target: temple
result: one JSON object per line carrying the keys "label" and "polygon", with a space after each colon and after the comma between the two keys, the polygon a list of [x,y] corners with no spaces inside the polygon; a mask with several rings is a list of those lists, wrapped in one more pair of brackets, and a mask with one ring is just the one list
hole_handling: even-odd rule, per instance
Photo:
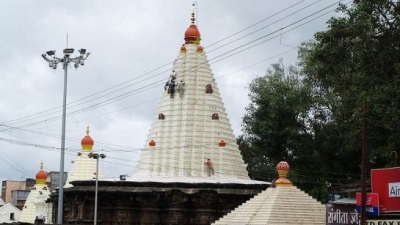
{"label": "temple", "polygon": [[[82,150],[78,153],[76,159],[74,160],[66,182],[64,187],[68,188],[72,186],[70,182],[78,180],[91,180],[95,177],[96,169],[96,160],[93,158],[89,158],[89,154],[93,151],[94,141],[89,134],[90,132],[89,127],[87,127],[86,134],[81,141]],[[99,169],[99,179],[103,178],[102,170]]]}
{"label": "temple", "polygon": [[[97,203],[97,222],[102,225],[121,224],[163,224],[208,225],[220,218],[268,187],[270,183],[250,179],[241,155],[222,100],[218,86],[213,76],[204,48],[200,45],[201,37],[200,32],[195,23],[195,15],[192,14],[191,23],[184,34],[184,44],[180,47],[178,56],[172,67],[171,73],[167,74],[165,86],[159,90],[163,93],[141,155],[132,175],[118,180],[114,178],[99,178],[98,183],[98,198],[95,194],[95,181],[92,177],[96,163],[88,157],[93,141],[85,137],[82,141],[83,148],[73,166],[64,191],[64,211],[63,218],[64,224],[94,223],[94,210]],[[52,199],[53,205],[57,204],[57,195],[53,194]],[[53,221],[56,221],[57,209],[53,208]]]}
{"label": "temple", "polygon": [[[132,177],[151,180],[156,180],[160,178],[185,178],[195,180],[199,178],[226,180],[240,182],[249,178],[232,129],[216,82],[207,59],[204,49],[200,44],[201,37],[200,32],[195,24],[194,12],[192,13],[191,24],[184,34],[185,44],[180,48],[180,52],[174,63],[172,73],[167,77],[163,96],[157,110],[145,145]],[[210,167],[205,163],[207,160],[212,162],[213,174],[209,174]]]}
{"label": "temple", "polygon": [[47,176],[47,172],[43,170],[43,163],[41,163],[40,168],[36,175],[36,183],[33,187],[29,194],[27,199],[23,207],[21,214],[19,218],[19,222],[32,223],[36,223],[39,221],[42,223],[50,223],[51,219],[52,208],[52,204],[47,202],[47,200],[50,196],[50,191],[46,183]]}

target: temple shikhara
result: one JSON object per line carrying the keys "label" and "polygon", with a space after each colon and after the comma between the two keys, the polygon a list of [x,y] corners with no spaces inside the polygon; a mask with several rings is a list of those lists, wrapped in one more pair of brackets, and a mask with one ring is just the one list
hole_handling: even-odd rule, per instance
{"label": "temple shikhara", "polygon": [[[96,172],[96,159],[89,157],[89,154],[93,151],[94,141],[89,134],[90,132],[89,127],[87,127],[86,134],[81,141],[82,150],[78,153],[76,158],[73,163],[64,187],[67,188],[72,186],[70,182],[78,180],[91,180],[95,178]],[[99,179],[103,179],[103,174],[101,169],[99,169],[99,176],[98,174]]]}
{"label": "temple shikhara", "polygon": [[173,65],[173,69],[165,84],[164,93],[158,108],[142,153],[132,177],[153,180],[161,178],[187,178],[191,179],[202,178],[223,180],[228,179],[232,181],[249,180],[249,178],[232,129],[216,82],[214,78],[204,49],[200,44],[201,37],[200,32],[195,23],[194,12],[191,19],[191,24],[184,34],[184,41],[179,54]]}

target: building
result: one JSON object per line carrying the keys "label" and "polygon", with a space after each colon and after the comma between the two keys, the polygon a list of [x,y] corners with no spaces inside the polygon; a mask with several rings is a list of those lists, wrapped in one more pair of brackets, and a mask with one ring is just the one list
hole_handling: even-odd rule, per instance
{"label": "building", "polygon": [[[95,198],[95,182],[90,176],[83,179],[76,180],[69,182],[72,186],[64,190],[64,205],[63,224],[93,223],[94,217],[95,201],[98,207],[97,223],[102,225],[121,224],[209,224],[223,216],[258,193],[266,189],[270,183],[252,180],[249,178],[224,106],[218,87],[211,70],[204,48],[200,45],[201,35],[195,23],[194,12],[189,27],[184,34],[184,45],[180,47],[178,57],[174,62],[171,74],[167,74],[165,87],[159,91],[164,92],[139,161],[132,176],[128,177],[124,180],[100,179],[98,183],[98,199]],[[79,171],[71,171],[70,176],[79,173],[92,173],[92,168],[81,166]],[[57,204],[58,197],[56,192],[52,197],[53,205]],[[56,221],[57,209],[53,208],[54,221]]]}
{"label": "building", "polygon": [[[5,203],[13,203],[12,195],[12,191],[21,190],[29,190],[34,186],[35,182],[35,180],[31,178],[27,178],[26,180],[22,181],[16,181],[8,180],[2,181],[2,194],[1,196]],[[27,199],[19,199],[20,202],[19,202],[14,206],[22,204],[23,206],[23,202]]]}
{"label": "building", "polygon": [[21,211],[21,210],[17,208],[13,205],[10,203],[8,203],[0,207],[0,222],[1,224],[6,223],[13,223],[17,221],[18,221]]}
{"label": "building", "polygon": [[[47,173],[47,179],[46,181],[47,185],[50,189],[50,191],[53,191],[57,189],[60,185],[59,183],[60,179],[60,172],[58,171],[51,171]],[[64,184],[68,177],[68,173],[66,172],[64,172]]]}
{"label": "building", "polygon": [[11,203],[19,209],[22,210],[23,207],[29,195],[30,191],[31,190],[13,190],[12,193],[12,201]]}

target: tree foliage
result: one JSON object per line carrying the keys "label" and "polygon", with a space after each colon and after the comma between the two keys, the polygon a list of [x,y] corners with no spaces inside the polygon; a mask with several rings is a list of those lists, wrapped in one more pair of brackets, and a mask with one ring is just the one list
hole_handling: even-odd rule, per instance
{"label": "tree foliage", "polygon": [[313,40],[303,43],[299,51],[299,68],[291,66],[285,68],[281,63],[273,64],[265,76],[254,79],[249,87],[250,91],[249,97],[251,102],[243,119],[243,134],[238,140],[251,177],[266,180],[270,180],[276,177],[275,166],[279,161],[284,160],[290,164],[292,169],[290,175],[295,184],[321,200],[326,202],[327,184],[340,184],[359,179],[361,158],[362,118],[365,105],[369,108],[368,128],[369,138],[369,150],[371,158],[371,168],[376,168],[392,166],[394,161],[391,151],[400,151],[400,3],[388,0],[355,1],[352,6],[340,5],[338,9],[343,16],[329,19],[327,30],[316,33]]}

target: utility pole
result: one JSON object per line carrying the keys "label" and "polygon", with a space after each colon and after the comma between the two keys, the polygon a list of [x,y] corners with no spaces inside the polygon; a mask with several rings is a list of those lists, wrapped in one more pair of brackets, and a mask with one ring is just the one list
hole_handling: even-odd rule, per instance
{"label": "utility pole", "polygon": [[98,176],[99,158],[103,159],[107,156],[104,154],[100,154],[91,152],[91,153],[88,154],[89,159],[90,158],[92,158],[96,159],[96,169],[95,186],[95,197],[94,214],[94,225],[97,225],[97,215],[98,197]]}
{"label": "utility pole", "polygon": [[366,181],[367,165],[369,161],[368,146],[368,106],[364,106],[363,119],[363,127],[362,148],[362,156],[361,187],[361,225],[365,225],[366,223]]}
{"label": "utility pole", "polygon": [[64,56],[61,58],[55,57],[55,50],[50,50],[41,56],[48,62],[51,69],[57,69],[57,64],[60,63],[63,65],[64,73],[64,86],[63,99],[62,122],[61,149],[60,164],[59,192],[58,199],[57,224],[63,224],[63,197],[64,175],[64,168],[65,146],[65,137],[66,115],[66,108],[67,86],[67,74],[69,63],[73,62],[76,69],[80,66],[79,65],[83,66],[85,61],[90,54],[91,53],[86,53],[86,49],[82,49],[78,50],[80,54],[80,56],[73,58],[69,56],[74,52],[74,48],[67,48],[63,50]]}

